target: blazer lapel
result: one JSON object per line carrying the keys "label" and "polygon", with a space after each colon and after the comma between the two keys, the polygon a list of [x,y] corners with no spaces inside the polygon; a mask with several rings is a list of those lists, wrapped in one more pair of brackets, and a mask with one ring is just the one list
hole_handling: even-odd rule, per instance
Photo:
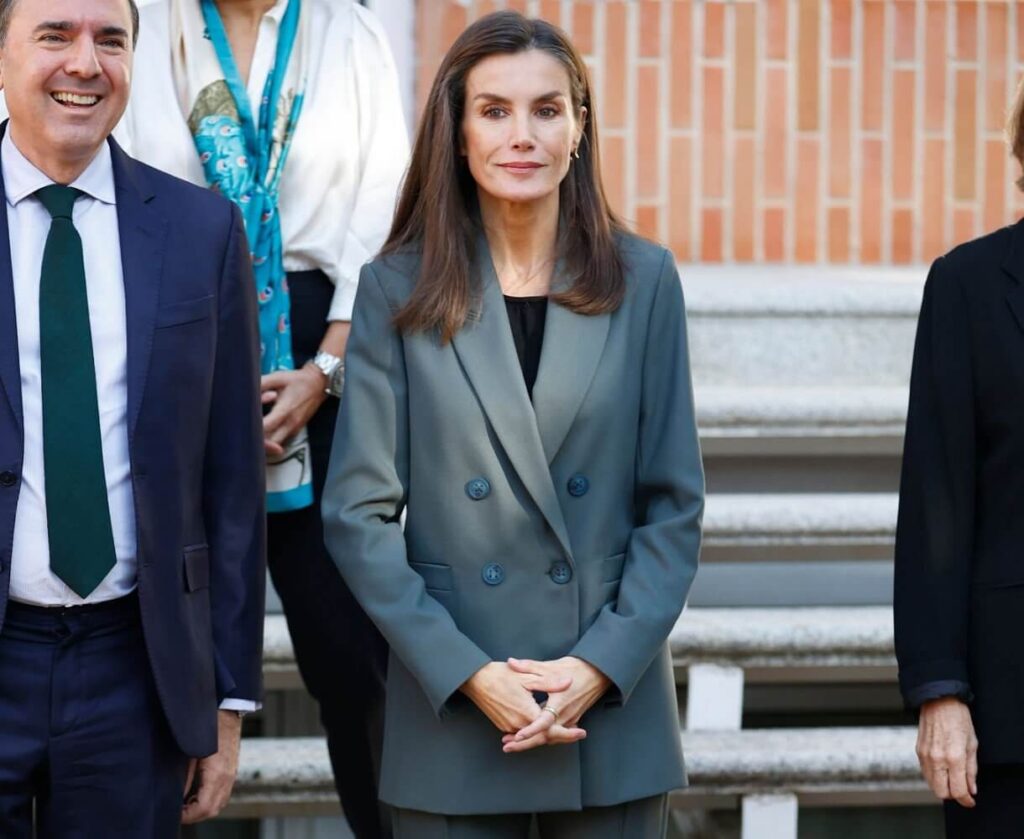
{"label": "blazer lapel", "polygon": [[126,300],[128,421],[129,441],[133,440],[148,372],[163,263],[163,252],[167,229],[166,221],[151,203],[154,195],[142,168],[122,151],[115,141],[110,139],[117,200],[117,209]]}
{"label": "blazer lapel", "polygon": [[568,558],[572,559],[571,543],[544,454],[535,416],[526,389],[506,313],[504,302],[485,238],[482,234],[477,243],[475,268],[480,282],[481,298],[477,309],[453,339],[454,350],[494,431],[517,473],[559,540]]}
{"label": "blazer lapel", "polygon": [[610,314],[591,316],[576,314],[552,301],[548,305],[540,364],[533,394],[533,404],[547,464],[552,463],[568,433],[598,368],[610,327]]}
{"label": "blazer lapel", "polygon": [[[14,292],[6,199],[6,193],[3,186],[2,171],[0,169],[0,195],[3,199],[0,209],[0,387],[5,393],[20,431],[23,423],[19,353]],[[7,124],[6,120],[0,128],[0,138],[5,133]]]}

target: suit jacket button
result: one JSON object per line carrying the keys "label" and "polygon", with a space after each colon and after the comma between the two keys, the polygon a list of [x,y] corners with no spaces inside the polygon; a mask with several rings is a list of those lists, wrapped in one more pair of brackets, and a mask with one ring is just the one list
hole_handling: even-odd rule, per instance
{"label": "suit jacket button", "polygon": [[492,586],[500,585],[504,581],[505,573],[501,565],[496,563],[486,565],[482,572],[482,577],[485,583]]}
{"label": "suit jacket button", "polygon": [[15,485],[17,481],[17,476],[14,472],[8,471],[3,471],[0,475],[0,486],[7,487],[11,487]]}
{"label": "suit jacket button", "polygon": [[567,487],[569,494],[574,497],[581,497],[587,493],[589,489],[589,481],[584,475],[576,474],[569,479]]}
{"label": "suit jacket button", "polygon": [[555,561],[552,565],[549,571],[550,576],[553,582],[560,585],[564,585],[570,582],[573,576],[572,568],[567,561]]}
{"label": "suit jacket button", "polygon": [[482,500],[490,494],[491,488],[489,482],[483,478],[475,478],[467,483],[465,487],[466,493],[470,499],[477,501]]}

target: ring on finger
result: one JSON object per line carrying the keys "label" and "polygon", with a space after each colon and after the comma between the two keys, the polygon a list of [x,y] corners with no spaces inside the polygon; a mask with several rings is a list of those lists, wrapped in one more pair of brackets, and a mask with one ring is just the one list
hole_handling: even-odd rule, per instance
{"label": "ring on finger", "polygon": [[546,704],[542,706],[541,710],[551,713],[556,722],[559,718],[560,712],[555,707]]}

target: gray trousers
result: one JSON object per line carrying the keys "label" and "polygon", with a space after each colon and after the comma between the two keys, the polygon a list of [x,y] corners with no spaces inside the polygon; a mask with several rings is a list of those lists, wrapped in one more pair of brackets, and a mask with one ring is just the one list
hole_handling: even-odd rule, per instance
{"label": "gray trousers", "polygon": [[[539,839],[663,839],[667,829],[668,795],[659,795],[614,806],[589,808],[579,811],[538,813],[535,817]],[[529,839],[533,814],[470,815],[449,816],[396,808],[393,812],[394,839]]]}

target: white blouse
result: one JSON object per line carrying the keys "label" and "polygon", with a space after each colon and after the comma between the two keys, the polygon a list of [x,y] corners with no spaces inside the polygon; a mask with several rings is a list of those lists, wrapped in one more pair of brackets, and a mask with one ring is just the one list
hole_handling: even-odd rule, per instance
{"label": "white blouse", "polygon": [[[409,147],[395,66],[384,31],[373,14],[352,0],[303,0],[303,16],[308,16],[309,73],[304,104],[282,178],[279,197],[286,271],[321,269],[336,286],[328,320],[350,320],[360,267],[376,255],[388,232],[400,183],[408,161]],[[132,157],[204,187],[207,183],[177,93],[172,72],[169,1],[156,0],[143,6],[130,103],[115,135]],[[256,114],[276,50],[278,29],[289,0],[279,0],[261,22],[247,89]]]}

